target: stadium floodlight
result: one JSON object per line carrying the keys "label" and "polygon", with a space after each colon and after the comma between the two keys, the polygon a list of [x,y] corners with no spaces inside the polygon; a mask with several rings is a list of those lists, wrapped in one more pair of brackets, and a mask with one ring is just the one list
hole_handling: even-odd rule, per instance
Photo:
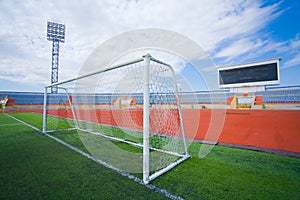
{"label": "stadium floodlight", "polygon": [[[51,84],[58,82],[58,77],[59,57],[59,44],[60,42],[64,43],[65,39],[65,25],[60,23],[52,22],[48,21],[47,24],[47,40],[48,40],[53,42],[52,51],[52,65],[51,80]],[[51,87],[51,93],[57,93],[57,87],[53,87],[52,89]]]}

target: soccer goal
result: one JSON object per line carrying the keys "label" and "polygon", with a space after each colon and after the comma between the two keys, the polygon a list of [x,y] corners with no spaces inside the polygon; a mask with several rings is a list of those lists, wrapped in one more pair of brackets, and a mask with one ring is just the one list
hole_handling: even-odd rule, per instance
{"label": "soccer goal", "polygon": [[[138,59],[123,63],[110,66],[100,70],[71,79],[50,85],[45,87],[43,122],[43,132],[62,131],[67,134],[67,130],[75,130],[81,133],[81,138],[84,144],[94,157],[107,163],[115,168],[142,176],[145,185],[154,179],[178,165],[189,157],[177,85],[175,72],[172,66],[156,59],[148,54]],[[51,87],[58,87],[58,94],[50,94]]]}

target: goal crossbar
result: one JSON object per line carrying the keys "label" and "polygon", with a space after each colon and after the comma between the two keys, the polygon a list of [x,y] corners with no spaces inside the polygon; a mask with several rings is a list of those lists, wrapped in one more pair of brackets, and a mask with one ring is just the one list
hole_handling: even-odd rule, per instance
{"label": "goal crossbar", "polygon": [[129,62],[125,62],[120,64],[109,67],[105,69],[100,70],[93,72],[85,74],[80,76],[65,80],[65,81],[58,82],[45,86],[47,88],[52,87],[66,83],[78,80],[91,76],[96,75],[101,73],[106,72],[120,68],[125,66],[144,61],[143,57]]}

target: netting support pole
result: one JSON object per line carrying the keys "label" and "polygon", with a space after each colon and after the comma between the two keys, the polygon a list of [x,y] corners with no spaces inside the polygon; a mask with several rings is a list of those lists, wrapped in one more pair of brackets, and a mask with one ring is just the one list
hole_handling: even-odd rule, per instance
{"label": "netting support pole", "polygon": [[177,104],[177,109],[178,107],[180,121],[181,127],[183,138],[185,152],[185,156],[186,158],[190,157],[188,150],[187,144],[186,142],[186,138],[184,126],[182,113],[180,100],[179,95],[178,85],[177,82],[176,78],[176,74],[172,66],[168,64],[158,60],[152,57],[150,57],[150,60],[163,65],[167,66],[172,71],[174,84],[175,86],[176,98],[178,103]]}
{"label": "netting support pole", "polygon": [[150,168],[149,164],[150,158],[149,159],[150,151],[149,147],[150,145],[150,109],[149,90],[150,62],[150,54],[147,54],[144,58],[145,63],[144,74],[144,81],[143,90],[144,88],[143,101],[144,105],[143,112],[143,182],[148,185],[149,181]]}
{"label": "netting support pole", "polygon": [[61,89],[65,90],[67,96],[70,106],[74,121],[75,125],[75,128],[78,129],[79,129],[79,127],[76,114],[74,108],[73,104],[72,102],[67,88],[59,87]]}
{"label": "netting support pole", "polygon": [[43,109],[43,123],[42,132],[45,133],[46,133],[46,130],[47,126],[46,128],[47,120],[47,89],[49,88],[45,87],[44,94]]}

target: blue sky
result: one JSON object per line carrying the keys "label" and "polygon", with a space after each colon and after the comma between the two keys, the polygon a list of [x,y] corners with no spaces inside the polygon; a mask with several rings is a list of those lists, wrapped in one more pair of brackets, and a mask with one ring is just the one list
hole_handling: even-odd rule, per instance
{"label": "blue sky", "polygon": [[[46,40],[46,28],[47,20],[59,21],[66,24],[66,42],[60,47],[60,60],[59,81],[64,80],[77,75],[88,56],[95,48],[111,38],[127,31],[144,28],[158,28],[170,30],[184,35],[197,43],[211,58],[217,67],[269,59],[278,57],[282,58],[280,65],[281,86],[300,85],[300,1],[296,0],[267,1],[259,0],[195,0],[187,1],[155,0],[139,1],[135,0],[119,1],[76,0],[72,1],[60,0],[39,1],[27,0],[21,1],[5,0],[0,2],[0,91],[43,91],[43,85],[50,83],[51,63],[51,42]],[[199,84],[198,90],[205,89]],[[196,79],[191,75],[191,80]]]}

